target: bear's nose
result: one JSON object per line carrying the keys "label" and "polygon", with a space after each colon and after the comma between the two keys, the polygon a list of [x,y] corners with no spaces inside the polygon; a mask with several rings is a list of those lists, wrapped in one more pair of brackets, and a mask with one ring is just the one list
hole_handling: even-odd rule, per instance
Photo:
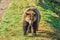
{"label": "bear's nose", "polygon": [[35,19],[33,18],[35,17],[31,16],[31,20]]}

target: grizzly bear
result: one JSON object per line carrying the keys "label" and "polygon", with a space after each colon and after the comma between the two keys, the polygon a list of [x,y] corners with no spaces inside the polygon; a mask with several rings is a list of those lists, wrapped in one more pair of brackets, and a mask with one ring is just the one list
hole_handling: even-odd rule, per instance
{"label": "grizzly bear", "polygon": [[30,34],[33,29],[32,35],[35,36],[36,36],[36,32],[38,29],[38,24],[40,20],[40,14],[38,10],[34,7],[30,7],[26,9],[23,14],[23,29],[24,35],[27,35],[28,31]]}

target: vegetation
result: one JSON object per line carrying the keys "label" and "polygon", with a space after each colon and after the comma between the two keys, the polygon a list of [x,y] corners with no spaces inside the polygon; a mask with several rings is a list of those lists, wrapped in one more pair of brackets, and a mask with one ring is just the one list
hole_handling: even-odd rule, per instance
{"label": "vegetation", "polygon": [[[5,12],[5,14],[2,18],[2,20],[0,20],[0,40],[60,40],[60,13],[59,15],[60,11],[60,6],[56,4],[52,3],[48,1],[47,3],[47,1],[43,2],[44,1],[29,0],[11,0],[11,4],[10,2],[8,9],[7,8],[7,12]],[[22,15],[24,11],[27,7],[29,7],[30,6],[34,6],[39,10],[41,15],[41,19],[39,25],[40,23],[39,27],[39,31],[38,29],[37,36],[35,37],[31,36],[31,34],[27,34],[29,35],[27,37],[23,36],[22,23]]]}

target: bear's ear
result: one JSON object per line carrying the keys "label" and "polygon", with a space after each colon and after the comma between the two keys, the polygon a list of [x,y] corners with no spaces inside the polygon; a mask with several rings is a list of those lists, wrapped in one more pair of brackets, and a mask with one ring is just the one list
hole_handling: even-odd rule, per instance
{"label": "bear's ear", "polygon": [[26,15],[29,15],[32,14],[28,11],[27,10]]}

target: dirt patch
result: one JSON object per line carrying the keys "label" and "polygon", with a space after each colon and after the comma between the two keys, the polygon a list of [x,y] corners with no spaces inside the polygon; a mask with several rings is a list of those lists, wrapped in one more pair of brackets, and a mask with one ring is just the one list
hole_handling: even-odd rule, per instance
{"label": "dirt patch", "polygon": [[6,10],[10,2],[9,0],[0,0],[0,18],[1,20],[2,16]]}

